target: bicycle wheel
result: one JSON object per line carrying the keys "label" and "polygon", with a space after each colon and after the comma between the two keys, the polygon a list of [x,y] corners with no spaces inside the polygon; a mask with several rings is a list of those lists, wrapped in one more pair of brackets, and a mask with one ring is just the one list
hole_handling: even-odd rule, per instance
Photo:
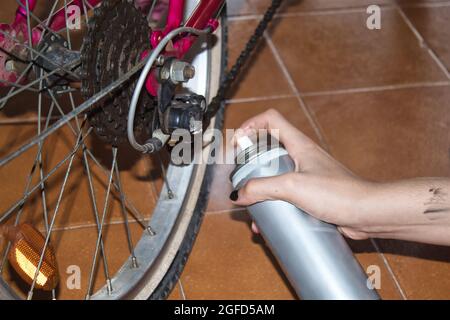
{"label": "bicycle wheel", "polygon": [[[54,33],[45,27],[51,16],[70,3],[54,0],[43,18],[22,4],[26,14],[25,36],[39,25],[46,35],[47,47],[28,42],[11,33],[11,40],[22,44],[21,59],[11,53],[8,58],[23,76],[11,81],[2,81],[9,86],[0,88],[0,179],[3,183],[1,190],[0,225],[19,225],[25,222],[32,225],[42,233],[55,252],[60,278],[58,287],[49,292],[38,289],[22,280],[8,262],[12,243],[4,237],[0,249],[0,299],[48,298],[59,299],[71,298],[76,299],[165,299],[177,281],[192,247],[201,222],[208,195],[212,167],[206,163],[181,165],[172,164],[167,150],[151,156],[140,156],[125,144],[115,144],[98,134],[97,124],[88,117],[95,110],[94,101],[83,101],[76,70],[81,45],[88,26],[95,24],[96,13],[83,16],[81,30],[75,31],[66,28]],[[220,26],[212,36],[202,38],[189,54],[197,74],[185,88],[210,100],[217,90],[224,68],[226,53],[225,39],[226,35],[225,18],[222,14]],[[107,86],[100,91],[106,96],[123,95],[129,82],[133,80],[131,71],[122,73],[112,84],[121,82],[121,87]],[[47,50],[55,42],[73,53],[75,59],[68,62],[50,58]],[[164,19],[164,2],[154,1],[147,10],[161,10],[157,13],[147,12],[149,19]],[[210,128],[222,129],[223,107],[211,122]],[[195,7],[196,1],[186,1],[186,17]],[[204,141],[203,154],[210,155],[212,145]],[[79,262],[88,261],[88,268],[75,272]],[[91,9],[88,1],[83,1],[86,11]],[[129,253],[125,255],[118,247],[125,247]],[[125,5],[126,0],[111,1]],[[74,116],[81,106],[84,111]],[[89,227],[89,233],[80,232]],[[71,277],[80,274],[81,279]]]}

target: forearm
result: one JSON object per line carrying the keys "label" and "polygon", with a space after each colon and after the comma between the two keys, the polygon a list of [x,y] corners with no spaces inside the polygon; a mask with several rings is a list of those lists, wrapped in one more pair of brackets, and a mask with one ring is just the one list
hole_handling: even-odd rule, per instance
{"label": "forearm", "polygon": [[375,238],[390,238],[444,245],[450,245],[450,178],[420,178],[395,182],[373,184],[372,190],[365,199],[361,200],[359,208],[359,229]]}

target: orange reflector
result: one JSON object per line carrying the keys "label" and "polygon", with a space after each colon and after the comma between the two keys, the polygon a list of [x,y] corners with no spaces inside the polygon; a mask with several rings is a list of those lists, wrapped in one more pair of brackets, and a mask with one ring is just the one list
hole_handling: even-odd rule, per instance
{"label": "orange reflector", "polygon": [[[44,236],[35,228],[29,224],[24,223],[16,227],[4,227],[4,233],[11,242],[11,247],[9,252],[8,259],[12,267],[24,281],[31,285],[36,274],[37,269],[44,246],[45,242]],[[56,258],[53,249],[48,245],[39,271],[36,278],[35,289],[52,290],[57,286],[59,279]]]}

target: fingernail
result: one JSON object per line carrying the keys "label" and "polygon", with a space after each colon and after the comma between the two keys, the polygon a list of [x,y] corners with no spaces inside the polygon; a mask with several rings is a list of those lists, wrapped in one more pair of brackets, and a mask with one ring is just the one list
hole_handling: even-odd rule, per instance
{"label": "fingernail", "polygon": [[232,201],[234,201],[238,200],[238,190],[233,190],[235,191],[232,191],[229,197]]}

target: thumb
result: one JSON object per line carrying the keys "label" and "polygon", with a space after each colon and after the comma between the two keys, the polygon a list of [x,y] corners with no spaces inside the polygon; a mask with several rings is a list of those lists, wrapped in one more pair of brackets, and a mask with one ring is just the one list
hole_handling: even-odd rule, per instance
{"label": "thumb", "polygon": [[294,185],[298,173],[288,173],[282,175],[264,178],[255,178],[248,181],[241,189],[233,191],[230,195],[230,199],[235,205],[246,206],[259,202],[267,200],[279,200],[290,201],[292,198],[292,191],[296,189]]}

